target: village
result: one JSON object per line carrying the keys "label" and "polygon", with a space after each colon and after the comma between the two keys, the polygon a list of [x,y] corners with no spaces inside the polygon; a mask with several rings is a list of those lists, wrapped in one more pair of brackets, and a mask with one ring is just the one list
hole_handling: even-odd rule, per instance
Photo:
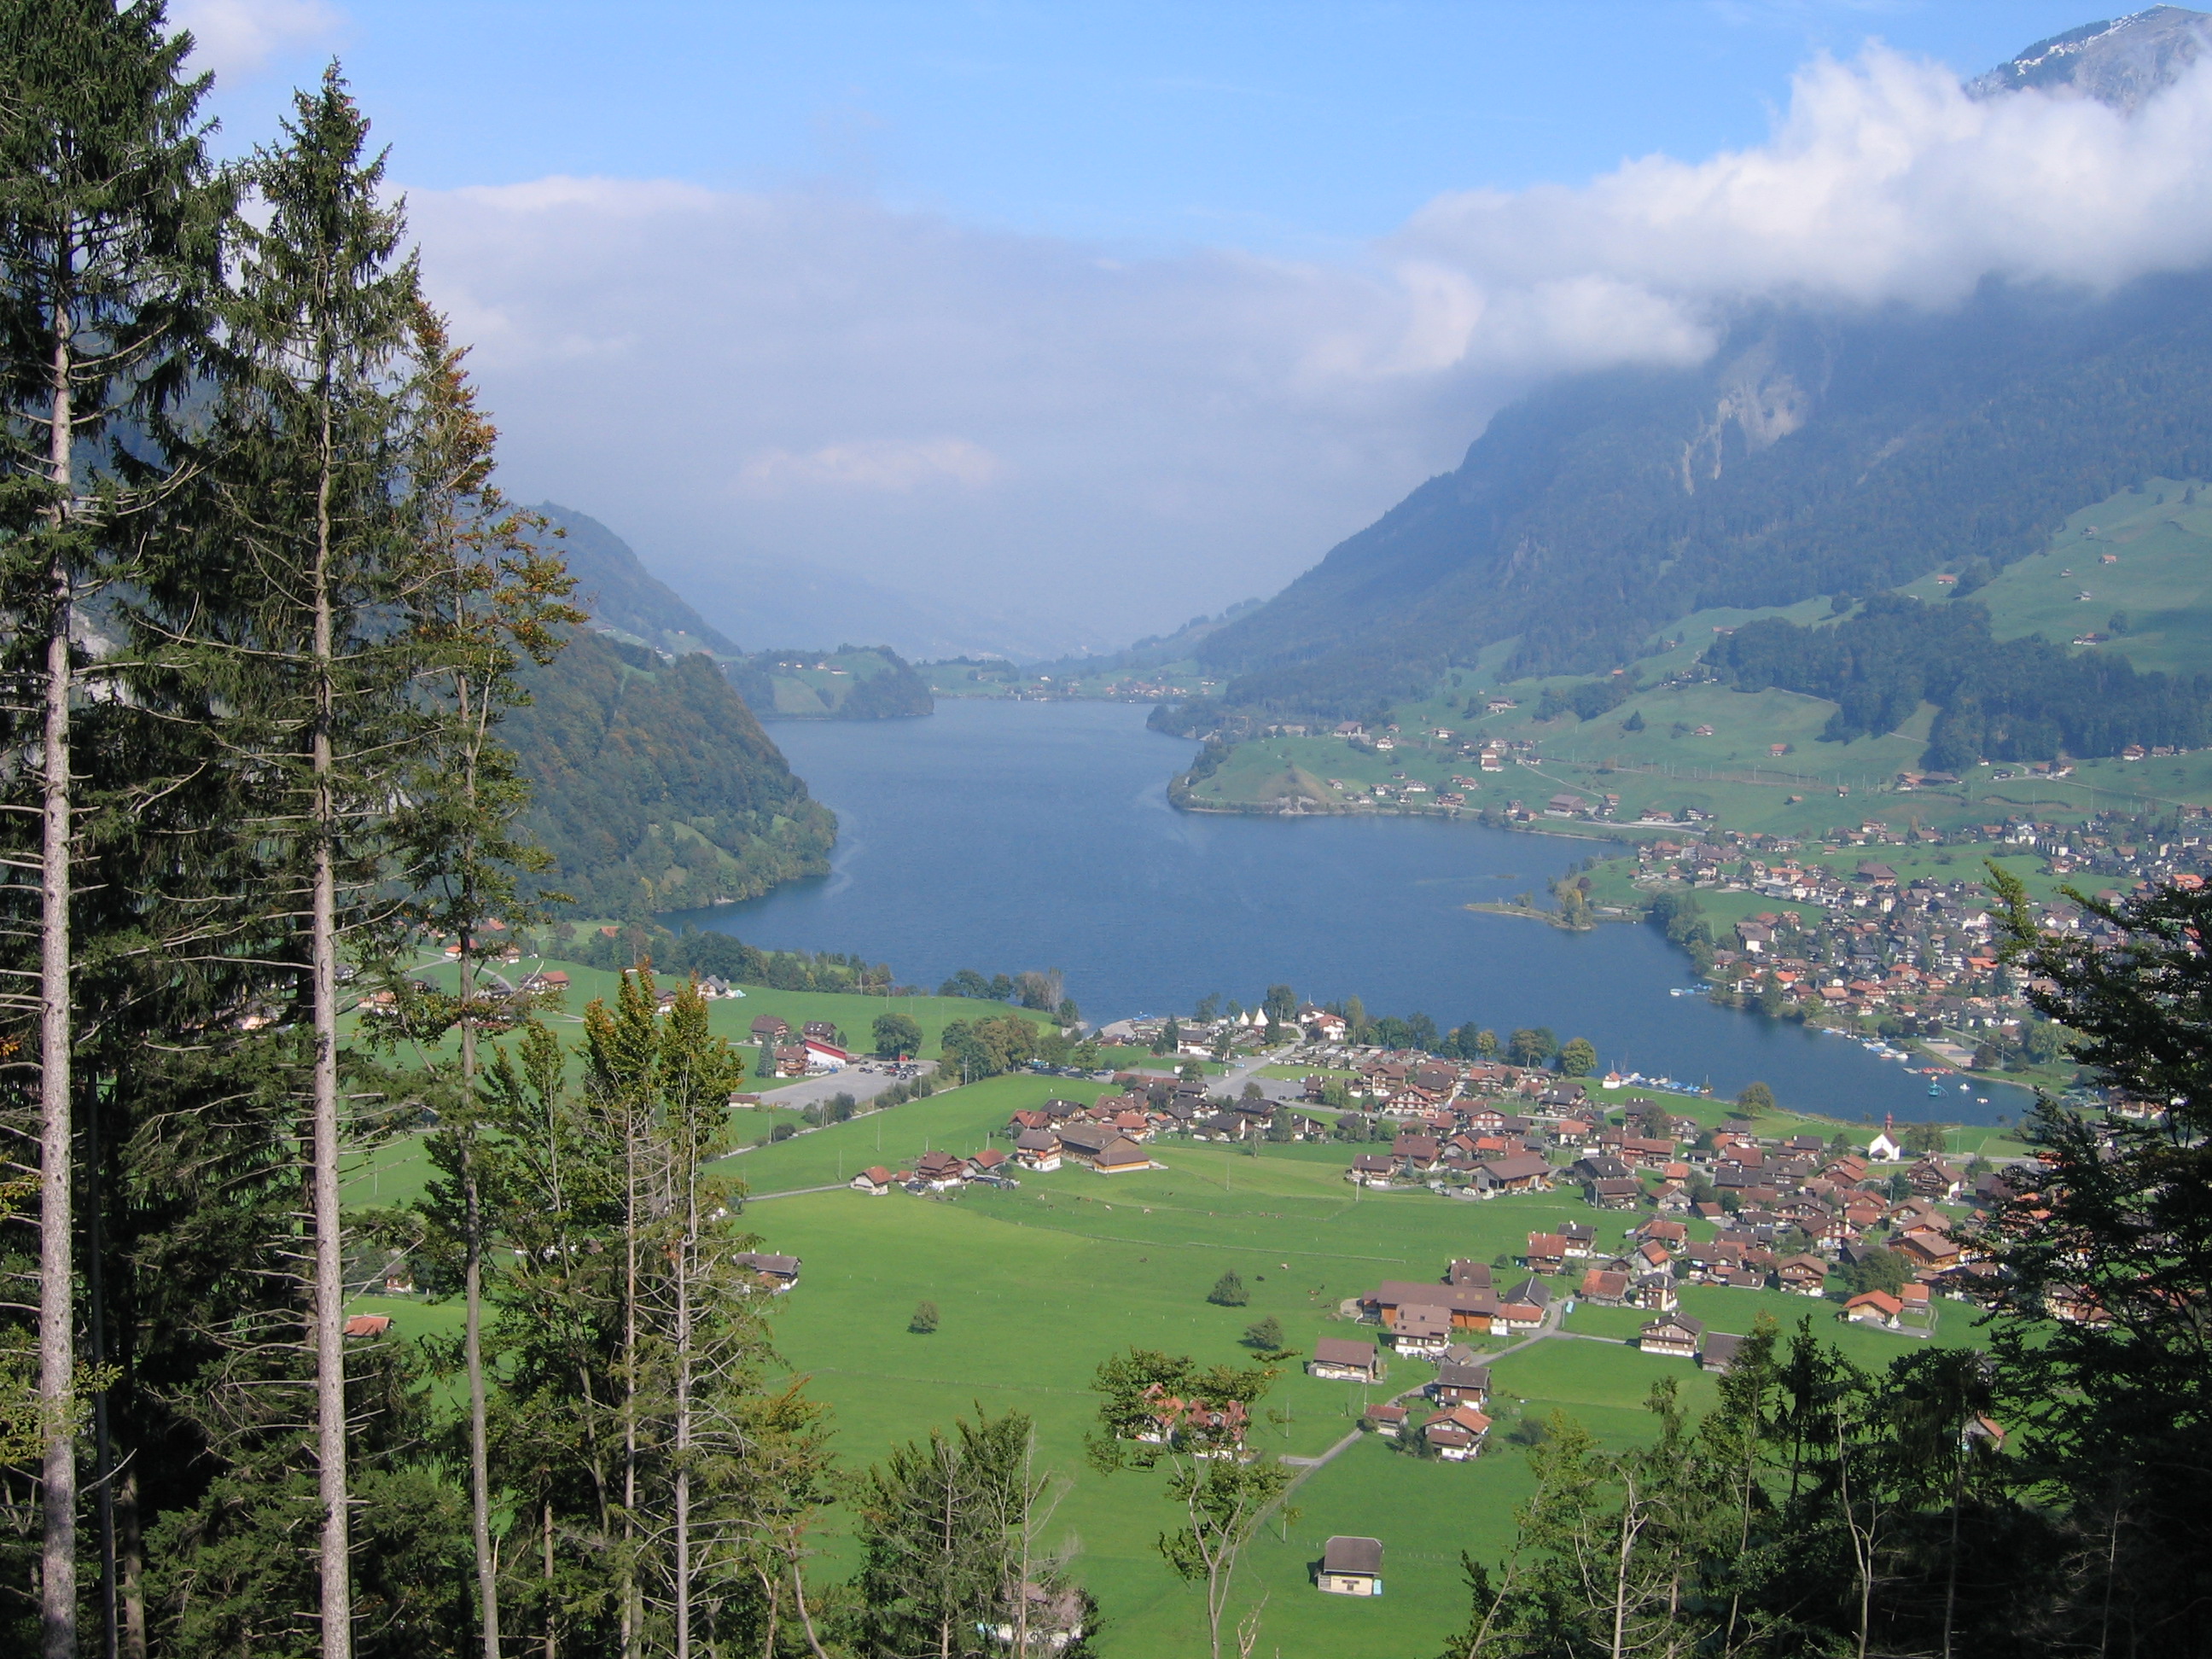
{"label": "village", "polygon": [[[1296,1099],[1273,1098],[1255,1081],[1237,1096],[1213,1092],[1194,1064],[1179,1076],[1122,1070],[1092,1103],[1056,1098],[1012,1112],[991,1145],[969,1154],[929,1151],[906,1166],[862,1169],[847,1184],[863,1195],[956,1199],[970,1187],[1010,1188],[1031,1176],[1078,1170],[1108,1177],[1164,1168],[1153,1152],[1165,1142],[1244,1144],[1349,1139],[1358,1144],[1342,1175],[1357,1194],[1428,1193],[1474,1203],[1572,1193],[1589,1208],[1589,1219],[1532,1230],[1511,1260],[1452,1260],[1432,1281],[1383,1280],[1336,1311],[1372,1334],[1323,1336],[1304,1360],[1309,1376],[1376,1388],[1395,1357],[1436,1367],[1432,1379],[1364,1407],[1361,1427],[1447,1462],[1473,1462],[1488,1443],[1489,1363],[1509,1346],[1557,1335],[1577,1304],[1648,1314],[1631,1340],[1644,1353],[1724,1372],[1747,1332],[1717,1330],[1679,1306],[1686,1285],[1786,1292],[1832,1306],[1835,1319],[1911,1338],[1934,1334],[1942,1302],[1972,1303],[1993,1273],[1978,1243],[2001,1209],[2033,1185],[2032,1162],[1998,1168],[1942,1155],[1940,1129],[1886,1127],[1867,1136],[1762,1133],[1756,1120],[1736,1116],[1711,1127],[1637,1095],[1607,1102],[1621,1080],[1580,1081],[1546,1069],[1346,1047],[1340,1015],[1301,1007],[1296,1059],[1328,1066],[1294,1085]],[[797,1282],[797,1261],[765,1256],[759,1269],[776,1291]],[[2094,1310],[2069,1304],[2052,1310],[2061,1318],[2094,1319]],[[1194,1022],[1194,1045],[1211,1040]]]}
{"label": "village", "polygon": [[[2008,968],[1997,946],[1987,871],[1972,866],[1963,876],[1904,875],[1881,855],[1855,859],[1848,871],[1831,866],[1791,839],[1719,832],[1688,844],[1662,837],[1637,849],[1632,883],[1642,896],[1753,895],[1776,908],[1747,911],[1731,924],[1674,902],[1669,926],[1716,990],[1773,1014],[1834,1024],[1897,1042],[1916,1038],[1924,1051],[1951,1067],[2021,1071],[2058,1057],[2057,1035],[2033,1015],[2025,995],[2030,988]],[[2160,885],[2194,891],[2212,874],[2212,855],[2202,834],[2153,839],[2138,823],[2114,815],[2094,829],[2019,819],[1974,827],[1978,842],[1996,854],[2033,857],[2043,875],[2061,879],[2106,904]],[[2032,903],[2040,929],[2109,943],[2114,930],[2093,912],[2062,896]],[[1881,824],[1866,824],[1862,846],[1873,854],[1887,845],[1922,853],[1925,846]],[[1740,901],[1723,901],[1728,915],[1745,908]]]}

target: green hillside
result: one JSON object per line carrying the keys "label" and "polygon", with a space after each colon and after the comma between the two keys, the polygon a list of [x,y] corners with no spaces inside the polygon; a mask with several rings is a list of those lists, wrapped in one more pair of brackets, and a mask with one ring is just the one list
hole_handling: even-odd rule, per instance
{"label": "green hillside", "polygon": [[[2004,568],[1971,595],[1990,612],[1993,633],[2002,640],[2039,634],[2052,641],[2127,659],[2139,670],[2193,673],[2212,669],[2212,486],[2199,481],[2155,477],[2072,514],[2045,549]],[[1901,591],[1933,601],[1955,588],[1931,573]]]}
{"label": "green hillside", "polygon": [[825,872],[836,822],[799,781],[713,660],[699,653],[669,661],[651,649],[580,631],[554,663],[525,676],[532,702],[510,713],[503,730],[535,792],[526,826],[557,860],[545,884],[575,897],[586,913],[625,916],[756,896],[784,879]]}
{"label": "green hillside", "polygon": [[[1239,1340],[1246,1325],[1273,1315],[1301,1352],[1322,1335],[1372,1335],[1338,1317],[1337,1304],[1387,1278],[1431,1279],[1456,1256],[1488,1261],[1521,1249],[1529,1231],[1593,1217],[1577,1196],[1557,1194],[1468,1204],[1421,1191],[1361,1194],[1343,1182],[1344,1147],[1262,1146],[1258,1156],[1193,1142],[1156,1145],[1160,1170],[1107,1180],[1072,1166],[1004,1191],[975,1188],[951,1201],[806,1191],[879,1162],[907,1166],[926,1149],[970,1153],[993,1142],[1012,1110],[1057,1096],[1091,1100],[1103,1085],[1010,1076],[761,1146],[726,1163],[753,1194],[794,1193],[747,1206],[766,1248],[800,1256],[801,1284],[776,1306],[776,1346],[793,1371],[831,1407],[839,1462],[852,1468],[954,1417],[1018,1407],[1036,1418],[1040,1462],[1071,1482],[1048,1542],[1075,1542],[1074,1573],[1101,1601],[1108,1659],[1204,1650],[1200,1598],[1167,1571],[1153,1542],[1171,1515],[1157,1476],[1097,1474],[1082,1455],[1096,1404],[1089,1386],[1098,1362],[1133,1345],[1191,1353],[1205,1363],[1249,1359]],[[1644,1399],[1655,1378],[1672,1377],[1693,1411],[1713,1403],[1715,1380],[1687,1362],[1647,1357],[1625,1342],[1622,1310],[1578,1310],[1567,1331],[1496,1363],[1498,1446],[1468,1466],[1415,1460],[1366,1437],[1307,1479],[1295,1495],[1298,1518],[1255,1545],[1242,1602],[1268,1595],[1261,1650],[1289,1659],[1396,1659],[1434,1652],[1466,1610],[1459,1551],[1494,1561],[1504,1553],[1531,1481],[1510,1427],[1564,1409],[1615,1445],[1650,1435]],[[1381,1389],[1316,1379],[1287,1367],[1270,1401],[1288,1419],[1266,1431],[1273,1450],[1315,1457],[1352,1431],[1364,1401],[1416,1386],[1433,1373],[1420,1361],[1395,1359]],[[1837,1323],[1834,1306],[1773,1291],[1687,1288],[1682,1306],[1717,1329],[1743,1332],[1764,1312],[1789,1326],[1802,1316],[1858,1362],[1876,1365],[1922,1346],[1919,1339]],[[1382,1539],[1389,1594],[1371,1603],[1318,1595],[1307,1576],[1323,1538],[1340,1532]],[[380,1298],[361,1308],[394,1313],[409,1332],[444,1334],[448,1306]],[[1249,1307],[1212,1306],[1206,1292],[1225,1267],[1238,1269],[1253,1293]],[[848,1540],[835,1532],[821,1538],[823,1577],[842,1577],[857,1565]],[[926,1297],[941,1309],[941,1328],[927,1337],[906,1330],[911,1310]],[[1978,1340],[1964,1310],[1945,1312],[1936,1341]],[[374,1183],[386,1202],[407,1179],[396,1167]],[[1640,1218],[1623,1215],[1599,1224],[1617,1237]]]}
{"label": "green hillside", "polygon": [[750,708],[763,719],[831,719],[863,720],[921,716],[934,712],[931,687],[909,663],[886,647],[859,647],[845,644],[834,652],[773,650],[754,653],[729,665],[730,678]]}
{"label": "green hillside", "polygon": [[1199,642],[1200,661],[1237,673],[1225,701],[1279,718],[1358,716],[1410,696],[1511,638],[1511,674],[1604,672],[1632,658],[1649,635],[1700,608],[1790,605],[1820,594],[1876,592],[1978,560],[2000,568],[2044,548],[2072,513],[2145,478],[2212,475],[2212,276],[2153,278],[2094,302],[1990,285],[1956,313],[1836,315],[1781,309],[1743,316],[1711,361],[1692,369],[1620,369],[1559,380],[1498,414],[1455,471],[1430,481],[1266,604]]}
{"label": "green hillside", "polygon": [[555,534],[545,538],[548,549],[562,558],[577,583],[575,601],[590,613],[596,623],[623,639],[678,657],[702,651],[723,656],[736,655],[738,647],[702,619],[690,605],[648,571],[628,544],[600,521],[550,501],[530,509],[545,519]]}

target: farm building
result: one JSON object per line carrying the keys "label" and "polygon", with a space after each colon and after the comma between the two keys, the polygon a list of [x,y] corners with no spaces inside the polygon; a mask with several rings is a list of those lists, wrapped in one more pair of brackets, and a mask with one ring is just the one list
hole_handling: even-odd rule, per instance
{"label": "farm building", "polygon": [[1325,1593],[1374,1597],[1382,1593],[1382,1545],[1374,1538],[1338,1535],[1327,1540],[1316,1578],[1317,1586]]}

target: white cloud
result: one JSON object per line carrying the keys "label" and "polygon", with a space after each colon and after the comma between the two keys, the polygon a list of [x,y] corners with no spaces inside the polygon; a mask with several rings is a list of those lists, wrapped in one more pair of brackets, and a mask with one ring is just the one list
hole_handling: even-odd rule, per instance
{"label": "white cloud", "polygon": [[325,44],[336,35],[343,21],[343,13],[323,0],[175,0],[169,9],[169,21],[180,29],[189,29],[194,38],[193,67],[215,72],[220,81],[250,76],[279,54]]}
{"label": "white cloud", "polygon": [[1431,203],[1362,263],[1293,263],[1225,250],[1124,261],[1066,240],[996,233],[838,195],[731,193],[666,182],[566,179],[415,197],[428,270],[504,422],[514,484],[599,514],[703,586],[731,550],[750,546],[941,593],[1025,594],[1103,643],[1276,586],[1426,474],[1452,464],[1490,409],[1543,374],[1616,363],[1698,362],[1730,304],[1756,295],[1946,306],[1988,274],[2098,287],[2212,259],[2212,62],[2128,118],[2075,96],[2027,93],[1975,103],[1946,68],[1875,48],[1851,62],[1808,64],[1766,143],[1696,161],[1645,156],[1582,186],[1450,193]]}

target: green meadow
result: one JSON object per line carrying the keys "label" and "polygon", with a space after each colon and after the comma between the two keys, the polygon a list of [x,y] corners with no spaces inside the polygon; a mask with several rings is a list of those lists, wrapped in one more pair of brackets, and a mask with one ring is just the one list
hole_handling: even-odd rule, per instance
{"label": "green meadow", "polygon": [[[1255,1156],[1207,1145],[1170,1143],[1155,1149],[1161,1170],[1107,1179],[1073,1167],[945,1200],[819,1188],[873,1163],[899,1164],[931,1148],[976,1151],[1015,1109],[1060,1094],[1088,1100],[1101,1085],[1016,1076],[981,1083],[739,1154],[719,1167],[756,1194],[744,1216],[769,1248],[801,1256],[805,1274],[776,1310],[777,1346],[791,1370],[833,1409],[840,1461],[854,1468],[963,1413],[1021,1408],[1036,1419],[1042,1459],[1069,1482],[1052,1529],[1079,1547],[1077,1570],[1105,1611],[1104,1651],[1121,1658],[1204,1651],[1201,1601],[1166,1571],[1154,1542],[1173,1518],[1156,1474],[1097,1475],[1082,1455],[1095,1404],[1088,1386],[1099,1361],[1133,1345],[1188,1352],[1207,1363],[1249,1358],[1239,1340],[1247,1325],[1272,1314],[1299,1351],[1322,1334],[1364,1335],[1337,1308],[1385,1278],[1436,1279],[1455,1256],[1490,1261],[1520,1250],[1529,1231],[1595,1218],[1603,1242],[1624,1235],[1636,1218],[1594,1212],[1567,1194],[1468,1202],[1424,1192],[1360,1193],[1341,1180],[1348,1148],[1264,1146]],[[1649,1431],[1644,1401],[1655,1378],[1672,1376],[1692,1410],[1711,1402],[1713,1382],[1687,1362],[1645,1357],[1626,1341],[1642,1318],[1620,1310],[1580,1309],[1570,1322],[1576,1339],[1549,1339],[1497,1362],[1493,1450],[1471,1465],[1418,1461],[1369,1436],[1302,1482],[1291,1515],[1252,1549],[1243,1599],[1268,1598],[1260,1652],[1337,1659],[1390,1659],[1433,1650],[1464,1611],[1458,1552],[1494,1560],[1506,1547],[1529,1480],[1521,1451],[1504,1437],[1519,1419],[1564,1410],[1617,1443]],[[1395,1359],[1382,1389],[1312,1380],[1293,1366],[1278,1381],[1260,1444],[1275,1453],[1316,1456],[1352,1431],[1364,1401],[1425,1381],[1426,1365]],[[1684,1306],[1717,1328],[1745,1332],[1762,1310],[1789,1324],[1807,1315],[1862,1363],[1879,1364],[1918,1340],[1837,1324],[1833,1305],[1775,1293],[1691,1289]],[[1373,1534],[1385,1541],[1387,1595],[1375,1602],[1320,1595],[1306,1578],[1323,1538],[1338,1532]],[[356,1307],[394,1314],[404,1332],[450,1336],[458,1309],[376,1297]],[[1251,1304],[1217,1308],[1205,1296],[1225,1267],[1244,1276]],[[386,1202],[420,1164],[396,1146],[376,1176]],[[853,1563],[833,1516],[821,1571],[842,1576]],[[906,1328],[921,1299],[939,1304],[941,1327],[925,1337]],[[1960,1310],[1947,1319],[1941,1340],[1970,1340],[1972,1319]]]}

